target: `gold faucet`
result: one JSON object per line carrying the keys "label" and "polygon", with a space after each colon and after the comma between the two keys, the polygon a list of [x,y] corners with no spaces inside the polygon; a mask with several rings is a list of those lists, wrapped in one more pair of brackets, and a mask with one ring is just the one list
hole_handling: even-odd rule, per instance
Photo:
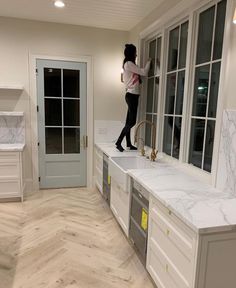
{"label": "gold faucet", "polygon": [[157,154],[157,152],[159,151],[155,150],[156,144],[156,127],[154,123],[148,120],[144,120],[140,122],[137,125],[135,130],[134,143],[137,143],[137,137],[138,131],[141,125],[145,123],[150,124],[152,128],[152,140],[151,138],[152,146],[152,151],[150,157],[151,161],[155,161]]}

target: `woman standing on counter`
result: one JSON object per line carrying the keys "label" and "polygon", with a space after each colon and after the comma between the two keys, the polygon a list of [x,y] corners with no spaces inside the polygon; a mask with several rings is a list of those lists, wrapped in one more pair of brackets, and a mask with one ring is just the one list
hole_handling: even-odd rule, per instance
{"label": "woman standing on counter", "polygon": [[131,128],[136,124],[137,111],[138,105],[138,101],[140,90],[139,92],[139,87],[141,83],[141,76],[147,76],[150,68],[151,60],[146,63],[145,68],[139,68],[135,63],[136,58],[137,56],[136,51],[136,47],[132,44],[125,44],[124,56],[125,56],[123,63],[123,81],[125,85],[126,91],[125,99],[128,106],[128,110],[125,125],[121,132],[121,133],[116,143],[116,148],[121,152],[125,151],[121,144],[124,137],[126,138],[127,147],[131,150],[137,150],[137,148],[131,144],[130,133]]}

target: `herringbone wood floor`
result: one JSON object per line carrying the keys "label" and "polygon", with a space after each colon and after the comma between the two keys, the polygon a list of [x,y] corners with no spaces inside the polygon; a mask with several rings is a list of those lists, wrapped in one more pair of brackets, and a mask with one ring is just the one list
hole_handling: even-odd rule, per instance
{"label": "herringbone wood floor", "polygon": [[119,288],[152,288],[153,286],[148,275],[114,219],[108,207],[97,190],[81,189],[59,189],[55,190],[44,190],[28,197],[24,203],[0,203],[0,288]]}

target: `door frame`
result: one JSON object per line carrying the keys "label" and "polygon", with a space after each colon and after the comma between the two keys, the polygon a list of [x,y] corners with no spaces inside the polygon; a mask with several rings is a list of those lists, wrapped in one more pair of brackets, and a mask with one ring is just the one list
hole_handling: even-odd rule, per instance
{"label": "door frame", "polygon": [[33,191],[39,190],[39,168],[38,145],[38,128],[37,105],[37,90],[36,67],[36,59],[62,61],[81,62],[86,64],[87,70],[86,74],[87,80],[86,86],[87,90],[87,134],[88,138],[87,159],[87,187],[91,188],[93,185],[93,128],[94,124],[93,105],[93,61],[92,56],[79,56],[75,57],[61,56],[55,56],[35,54],[29,54],[30,80],[30,98],[29,96],[30,102],[31,133],[31,137],[32,169],[32,176],[33,180],[32,187]]}

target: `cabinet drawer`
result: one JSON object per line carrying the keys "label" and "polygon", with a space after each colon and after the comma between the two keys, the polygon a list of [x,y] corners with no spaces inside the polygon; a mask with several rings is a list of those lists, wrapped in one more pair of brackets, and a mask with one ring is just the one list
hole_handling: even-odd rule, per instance
{"label": "cabinet drawer", "polygon": [[157,256],[152,247],[149,247],[147,258],[147,269],[158,288],[184,288],[176,285],[171,277],[170,277],[168,269],[168,265],[166,264]]}
{"label": "cabinet drawer", "polygon": [[20,173],[19,164],[20,163],[16,162],[12,161],[13,162],[3,163],[5,162],[0,162],[0,178],[4,177],[5,178],[9,178],[7,177],[13,178],[11,177],[19,178]]}
{"label": "cabinet drawer", "polygon": [[0,152],[0,163],[3,162],[19,162],[19,152]]}
{"label": "cabinet drawer", "polygon": [[0,179],[0,198],[20,197],[21,196],[20,189],[20,182],[16,180],[4,180]]}
{"label": "cabinet drawer", "polygon": [[150,205],[150,215],[157,225],[171,242],[190,260],[194,257],[196,237],[195,233],[180,220],[168,209],[161,204],[155,198],[154,202],[152,197]]}
{"label": "cabinet drawer", "polygon": [[175,281],[181,283],[180,287],[190,287],[190,283],[192,282],[193,269],[194,265],[193,260],[194,262],[194,256],[190,259],[185,256],[182,252],[175,244],[169,236],[169,229],[168,233],[164,232],[156,223],[152,218],[149,228],[150,245],[154,248],[161,251],[159,254],[162,252],[165,258],[165,265],[171,266],[173,270],[173,276],[175,279]]}

